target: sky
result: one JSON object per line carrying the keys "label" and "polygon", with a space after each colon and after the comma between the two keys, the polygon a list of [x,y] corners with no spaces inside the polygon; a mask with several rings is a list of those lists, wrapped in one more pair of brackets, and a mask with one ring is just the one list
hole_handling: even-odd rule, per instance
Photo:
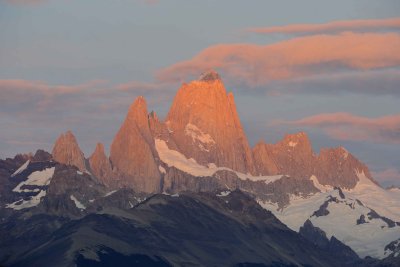
{"label": "sky", "polygon": [[165,117],[175,94],[181,83],[196,79],[204,70],[215,69],[220,73],[228,90],[234,93],[239,114],[251,146],[262,140],[268,143],[278,142],[287,133],[308,132],[316,154],[323,147],[343,146],[362,161],[368,165],[374,176],[383,186],[400,185],[400,1],[348,0],[325,1],[317,0],[294,1],[178,0],[0,0],[0,158],[11,157],[18,153],[33,152],[40,148],[50,151],[55,140],[63,131],[72,130],[86,156],[90,156],[98,141],[109,147],[125,116],[129,106],[138,95],[145,95],[149,110],[155,110],[161,118]]}

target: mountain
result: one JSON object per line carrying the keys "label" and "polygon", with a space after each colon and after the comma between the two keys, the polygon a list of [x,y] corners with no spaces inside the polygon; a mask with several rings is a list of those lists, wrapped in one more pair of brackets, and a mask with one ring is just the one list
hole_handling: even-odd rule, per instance
{"label": "mountain", "polygon": [[258,143],[253,150],[255,160],[258,164],[259,174],[264,175],[268,175],[285,174],[294,177],[306,177],[308,178],[312,175],[315,164],[315,158],[310,141],[306,133],[300,131],[299,133],[286,135],[283,140],[273,145],[262,142]]}
{"label": "mountain", "polygon": [[117,174],[119,186],[129,186],[144,192],[160,192],[161,177],[156,160],[155,143],[149,128],[147,106],[144,97],[138,97],[130,107],[124,122],[116,135],[112,143],[110,153],[110,161]]}
{"label": "mountain", "polygon": [[[313,151],[310,139],[305,132],[288,134],[276,144],[268,144],[262,141],[251,149],[239,119],[232,94],[227,92],[219,75],[213,71],[207,71],[197,80],[181,86],[165,120],[160,120],[155,112],[149,112],[144,97],[138,97],[129,108],[126,118],[112,141],[109,158],[105,152],[103,144],[98,143],[91,156],[86,160],[72,132],[63,133],[56,141],[52,154],[39,150],[34,154],[18,155],[12,159],[0,160],[0,234],[5,237],[0,240],[0,264],[26,266],[34,263],[41,266],[71,264],[94,266],[128,262],[135,262],[155,266],[186,265],[277,266],[395,266],[400,258],[398,242],[400,238],[400,195],[397,190],[385,190],[374,181],[367,166],[342,147],[321,149],[318,155]],[[233,255],[231,262],[221,255]]]}
{"label": "mountain", "polygon": [[324,232],[328,238],[334,237],[350,247],[362,258],[369,256],[380,259],[386,258],[391,252],[386,246],[392,241],[400,238],[400,212],[398,208],[400,201],[400,196],[379,187],[364,174],[359,172],[358,177],[359,181],[355,187],[349,190],[324,186],[318,183],[315,177],[312,178],[316,185],[321,191],[304,198],[292,196],[292,199],[288,205],[282,208],[275,204],[270,202],[259,201],[260,205],[274,213],[277,217],[280,220],[293,230],[300,231],[302,226],[309,221],[316,227],[320,228]]}
{"label": "mountain", "polygon": [[299,133],[286,135],[283,140],[275,144],[267,144],[263,142],[259,142],[253,149],[253,153],[257,168],[260,175],[268,175],[285,174],[289,176],[303,178],[308,180],[313,175],[317,177],[319,183],[330,186],[350,189],[354,188],[359,180],[358,173],[363,172],[369,179],[373,181],[372,177],[366,165],[362,163],[357,159],[343,147],[333,148],[322,148],[319,155],[314,154],[311,143],[306,133],[300,131]]}
{"label": "mountain", "polygon": [[55,161],[69,165],[77,166],[81,171],[86,171],[85,157],[79,146],[75,137],[71,131],[67,131],[65,134],[61,134],[55,143],[53,148],[52,155]]}
{"label": "mountain", "polygon": [[114,177],[112,170],[111,162],[105,153],[104,146],[102,143],[97,143],[95,150],[91,156],[90,155],[89,162],[90,168],[92,173],[98,178],[106,185],[110,187],[111,187],[115,186],[113,177]]}
{"label": "mountain", "polygon": [[226,167],[242,173],[255,173],[251,150],[237,113],[236,107],[232,93],[227,94],[224,84],[217,73],[213,71],[203,73],[200,79],[183,85],[178,91],[166,119],[166,124],[171,133],[171,137],[180,152],[188,158],[192,158],[202,165],[214,164],[221,167]]}
{"label": "mountain", "polygon": [[317,162],[317,167],[315,171],[315,175],[317,176],[320,183],[324,185],[339,186],[343,188],[350,189],[354,188],[359,180],[359,173],[363,173],[368,179],[374,182],[370,173],[367,166],[362,163],[357,159],[343,147],[338,148],[322,149],[318,157]]}
{"label": "mountain", "polygon": [[165,194],[141,195],[127,189],[110,191],[87,173],[82,173],[74,167],[54,162],[54,174],[46,176],[50,183],[39,184],[32,183],[32,174],[40,172],[42,175],[50,162],[40,162],[42,166],[30,164],[18,175],[17,188],[34,190],[39,188],[47,193],[30,209],[0,208],[0,212],[15,211],[3,217],[0,223],[0,263],[9,266],[108,266],[112,264],[120,266],[336,266],[361,266],[362,261],[356,257],[350,262],[342,261],[342,257],[334,257],[299,234],[286,227],[270,212],[259,206],[254,199],[239,191],[219,191],[203,193],[184,192],[172,195]]}

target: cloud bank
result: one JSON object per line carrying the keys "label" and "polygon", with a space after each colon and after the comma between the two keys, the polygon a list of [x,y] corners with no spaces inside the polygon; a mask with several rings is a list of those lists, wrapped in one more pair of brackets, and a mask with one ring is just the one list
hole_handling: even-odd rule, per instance
{"label": "cloud bank", "polygon": [[282,26],[262,27],[254,28],[250,28],[246,31],[251,32],[263,34],[272,34],[276,33],[285,34],[320,34],[335,33],[347,31],[365,32],[372,31],[381,31],[400,30],[400,18],[387,18],[383,19],[354,20],[335,21],[321,24],[293,24]]}
{"label": "cloud bank", "polygon": [[187,80],[207,69],[213,68],[222,72],[227,79],[248,86],[254,87],[266,85],[272,81],[293,79],[334,73],[345,70],[355,70],[362,71],[395,67],[400,67],[400,53],[398,53],[400,45],[400,35],[396,33],[386,33],[382,34],[374,33],[347,33],[336,35],[319,35],[300,37],[289,40],[267,45],[245,44],[220,44],[206,48],[191,59],[177,63],[160,70],[157,74],[157,79],[161,81],[182,81]]}
{"label": "cloud bank", "polygon": [[280,121],[275,123],[280,124],[293,125],[303,127],[317,128],[320,129],[331,138],[339,140],[360,141],[368,141],[376,143],[383,143],[400,144],[400,114],[396,114],[382,117],[372,118],[358,116],[348,113],[323,113],[293,121]]}

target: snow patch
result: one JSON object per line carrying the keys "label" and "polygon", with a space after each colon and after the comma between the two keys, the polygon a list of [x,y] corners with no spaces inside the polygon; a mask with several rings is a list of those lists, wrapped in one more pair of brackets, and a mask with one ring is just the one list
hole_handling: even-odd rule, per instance
{"label": "snow patch", "polygon": [[296,142],[290,141],[288,144],[288,146],[293,147],[297,146],[298,143]]}
{"label": "snow patch", "polygon": [[76,196],[70,195],[70,198],[73,202],[74,200],[75,205],[77,208],[83,210],[87,208],[75,197]]}
{"label": "snow patch", "polygon": [[165,168],[160,165],[159,167],[159,171],[164,174],[166,174],[166,172]]}
{"label": "snow patch", "polygon": [[215,142],[213,138],[210,135],[203,132],[195,125],[190,123],[185,126],[185,133],[186,135],[191,137],[194,143],[196,140],[204,144],[208,144],[210,145],[215,144]]}
{"label": "snow patch", "polygon": [[140,203],[146,200],[146,197],[143,198],[143,199],[139,197],[134,197],[135,200],[139,203]]}
{"label": "snow patch", "polygon": [[10,204],[6,204],[6,208],[11,208],[15,210],[19,210],[36,206],[40,203],[41,199],[46,196],[46,192],[45,190],[41,190],[36,196],[32,196],[29,200],[24,200],[22,199],[17,201]]}
{"label": "snow patch", "polygon": [[283,175],[265,176],[253,176],[250,174],[246,174],[234,171],[231,169],[224,167],[217,167],[214,163],[210,163],[206,166],[208,167],[198,164],[194,158],[187,159],[184,155],[177,151],[169,149],[167,143],[163,140],[159,139],[155,139],[155,145],[161,161],[162,161],[170,167],[174,167],[184,172],[197,177],[211,177],[218,171],[224,170],[236,173],[239,178],[243,180],[260,181],[265,181],[267,184],[278,180],[283,177]]}
{"label": "snow patch", "polygon": [[16,175],[21,173],[29,166],[30,160],[27,160],[24,164],[19,167],[11,176],[12,177],[16,176]]}
{"label": "snow patch", "polygon": [[215,169],[211,169],[206,167],[199,164],[193,159],[189,160],[184,155],[179,152],[174,150],[170,150],[167,145],[166,142],[160,139],[155,139],[156,149],[160,157],[160,159],[170,167],[174,167],[185,172],[190,174],[194,176],[204,177],[205,176],[211,176],[215,173]]}
{"label": "snow patch", "polygon": [[111,191],[105,194],[104,197],[107,197],[115,193],[116,192],[118,191],[116,190],[112,190],[114,191]]}
{"label": "snow patch", "polygon": [[349,154],[349,153],[344,147],[340,147],[343,154],[342,154],[344,159],[347,159]]}
{"label": "snow patch", "polygon": [[326,192],[334,190],[333,189],[333,187],[328,185],[324,185],[320,184],[318,178],[314,175],[313,174],[310,178],[310,179],[313,183],[316,188],[322,192]]}
{"label": "snow patch", "polygon": [[50,181],[54,174],[55,168],[56,167],[50,167],[52,168],[47,168],[41,171],[36,171],[32,173],[29,175],[27,180],[22,182],[15,187],[12,191],[15,192],[36,192],[39,190],[35,189],[21,189],[22,186],[26,185],[47,186],[50,182]]}
{"label": "snow patch", "polygon": [[218,194],[215,195],[219,197],[224,197],[228,196],[231,192],[232,191],[223,191]]}
{"label": "snow patch", "polygon": [[79,175],[83,175],[83,172],[79,171],[77,171],[78,176]]}

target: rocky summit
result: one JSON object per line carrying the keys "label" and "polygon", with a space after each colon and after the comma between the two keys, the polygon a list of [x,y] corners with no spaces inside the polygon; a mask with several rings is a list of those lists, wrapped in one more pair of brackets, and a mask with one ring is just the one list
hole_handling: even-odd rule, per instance
{"label": "rocky summit", "polygon": [[85,158],[83,153],[80,148],[75,137],[71,131],[67,131],[65,134],[61,134],[55,143],[53,148],[52,155],[54,159],[59,162],[64,164],[76,166],[79,170],[84,171],[86,170]]}
{"label": "rocky summit", "polygon": [[244,173],[255,173],[255,168],[251,151],[248,141],[238,115],[233,95],[232,93],[227,93],[224,85],[218,74],[214,72],[208,72],[200,76],[200,80],[196,80],[182,86],[178,91],[168,114],[165,123],[171,133],[171,137],[180,152],[188,158],[193,158],[201,165],[214,164],[221,167],[226,167]]}
{"label": "rocky summit", "polygon": [[116,135],[111,145],[110,156],[110,160],[116,174],[116,183],[122,186],[129,186],[134,188],[139,191],[148,192],[160,192],[160,182],[161,176],[156,161],[155,143],[149,128],[147,105],[144,97],[138,97],[130,107],[127,115],[120,129]]}
{"label": "rocky summit", "polygon": [[343,147],[322,149],[319,153],[314,152],[311,141],[305,132],[284,135],[282,141],[272,144],[261,141],[251,149],[239,118],[232,92],[228,93],[219,74],[214,71],[206,71],[199,79],[181,85],[164,121],[154,112],[149,112],[144,97],[137,97],[129,108],[126,118],[111,143],[109,157],[102,143],[98,143],[90,157],[86,159],[72,132],[68,131],[57,139],[51,154],[40,149],[34,154],[18,155],[0,162],[0,265],[11,266],[290,266],[399,266],[400,214],[400,196],[397,190],[385,190],[374,181],[367,167]]}

